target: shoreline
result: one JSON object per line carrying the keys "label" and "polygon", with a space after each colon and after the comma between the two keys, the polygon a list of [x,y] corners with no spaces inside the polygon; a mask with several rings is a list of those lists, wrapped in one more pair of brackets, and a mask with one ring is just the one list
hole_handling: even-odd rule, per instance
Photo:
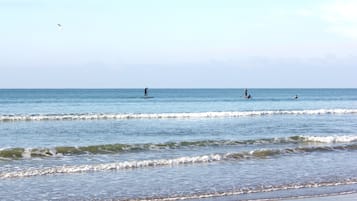
{"label": "shoreline", "polygon": [[[314,196],[302,196],[291,198],[283,198],[277,200],[286,201],[337,201],[335,200],[342,201],[353,201],[357,200],[357,192],[355,191],[353,192],[337,193],[333,194],[329,194]],[[270,201],[274,200],[273,198],[272,200],[268,200]]]}

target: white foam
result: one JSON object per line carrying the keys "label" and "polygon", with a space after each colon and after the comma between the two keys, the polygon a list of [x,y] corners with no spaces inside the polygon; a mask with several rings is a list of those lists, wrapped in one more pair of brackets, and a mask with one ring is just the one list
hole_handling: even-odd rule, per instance
{"label": "white foam", "polygon": [[318,182],[320,183],[314,182],[299,184],[291,184],[271,186],[266,186],[247,188],[239,189],[231,191],[221,192],[206,193],[200,194],[195,194],[179,196],[174,197],[156,198],[152,198],[140,199],[140,201],[173,201],[178,200],[197,199],[210,198],[228,196],[232,196],[246,194],[257,193],[272,192],[277,191],[288,190],[308,188],[314,188],[325,187],[345,185],[350,185],[357,184],[357,179],[355,178],[350,178],[352,179],[347,179],[338,181]]}
{"label": "white foam", "polygon": [[224,154],[213,154],[211,155],[207,155],[192,157],[183,157],[172,159],[145,160],[139,161],[129,161],[113,163],[99,164],[87,165],[65,166],[54,167],[37,169],[31,169],[19,171],[0,173],[0,177],[1,179],[5,178],[9,178],[26,177],[47,175],[69,173],[76,173],[96,171],[116,170],[129,169],[148,167],[163,166],[167,166],[184,164],[199,163],[205,163],[217,161],[227,158]]}
{"label": "white foam", "polygon": [[22,152],[22,157],[25,158],[29,159],[30,157],[31,159],[31,149],[25,149],[23,153]]}
{"label": "white foam", "polygon": [[304,140],[305,141],[312,142],[329,143],[344,143],[353,142],[357,141],[357,136],[348,135],[350,136],[345,135],[343,136],[301,136]]}
{"label": "white foam", "polygon": [[245,111],[211,112],[185,113],[149,113],[113,114],[48,114],[44,115],[40,114],[26,115],[0,115],[0,121],[32,121],[55,120],[87,120],[110,119],[155,119],[184,118],[206,118],[229,117],[239,117],[252,116],[275,115],[313,115],[336,114],[357,114],[357,109],[319,109],[315,110],[282,110],[260,111]]}

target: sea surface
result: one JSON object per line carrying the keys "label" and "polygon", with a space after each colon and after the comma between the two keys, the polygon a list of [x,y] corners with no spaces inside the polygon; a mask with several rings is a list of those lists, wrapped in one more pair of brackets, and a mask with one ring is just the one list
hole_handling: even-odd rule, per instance
{"label": "sea surface", "polygon": [[270,199],[343,194],[357,192],[357,89],[248,89],[253,99],[246,99],[243,95],[244,89],[149,89],[149,95],[145,98],[143,89],[0,89],[0,200],[203,200],[241,200]]}

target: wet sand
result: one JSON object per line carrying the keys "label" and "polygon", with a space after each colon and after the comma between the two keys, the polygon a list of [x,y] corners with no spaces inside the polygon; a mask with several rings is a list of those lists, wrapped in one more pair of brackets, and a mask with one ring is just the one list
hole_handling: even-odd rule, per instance
{"label": "wet sand", "polygon": [[289,199],[283,200],[286,201],[356,201],[357,199],[357,193],[350,193],[352,194],[336,195],[327,196],[315,197],[303,198]]}

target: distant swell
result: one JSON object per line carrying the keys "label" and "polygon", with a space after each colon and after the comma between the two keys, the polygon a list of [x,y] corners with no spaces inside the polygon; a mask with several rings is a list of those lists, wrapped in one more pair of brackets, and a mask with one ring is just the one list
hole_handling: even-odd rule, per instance
{"label": "distant swell", "polygon": [[357,142],[357,135],[352,135],[348,136],[296,136],[277,138],[269,138],[246,140],[211,140],[189,141],[158,143],[134,144],[109,144],[85,146],[62,146],[46,148],[16,148],[0,149],[0,159],[16,159],[25,158],[48,157],[56,157],[69,155],[92,154],[110,154],[130,152],[144,151],[168,149],[178,149],[188,147],[226,146],[247,145],[281,144],[299,144],[322,143],[342,143]]}
{"label": "distant swell", "polygon": [[9,121],[34,121],[57,120],[84,120],[117,119],[158,119],[181,118],[207,118],[230,117],[240,117],[253,116],[276,115],[313,115],[336,114],[357,114],[357,109],[320,109],[316,110],[284,110],[262,111],[242,111],[220,112],[209,112],[187,113],[149,113],[115,114],[42,114],[20,115],[0,115],[0,121],[4,122]]}
{"label": "distant swell", "polygon": [[0,173],[0,179],[9,178],[26,177],[58,174],[79,173],[86,172],[103,171],[116,170],[131,169],[152,167],[165,166],[174,166],[188,164],[210,163],[218,161],[235,160],[260,159],[268,158],[274,156],[293,154],[316,152],[328,152],[346,150],[357,150],[357,144],[348,144],[350,145],[328,146],[306,147],[302,147],[282,149],[261,149],[248,152],[243,152],[219,154],[214,154],[198,156],[182,157],[170,159],[144,160],[98,164],[82,165],[64,166],[34,169],[30,169],[17,171]]}

